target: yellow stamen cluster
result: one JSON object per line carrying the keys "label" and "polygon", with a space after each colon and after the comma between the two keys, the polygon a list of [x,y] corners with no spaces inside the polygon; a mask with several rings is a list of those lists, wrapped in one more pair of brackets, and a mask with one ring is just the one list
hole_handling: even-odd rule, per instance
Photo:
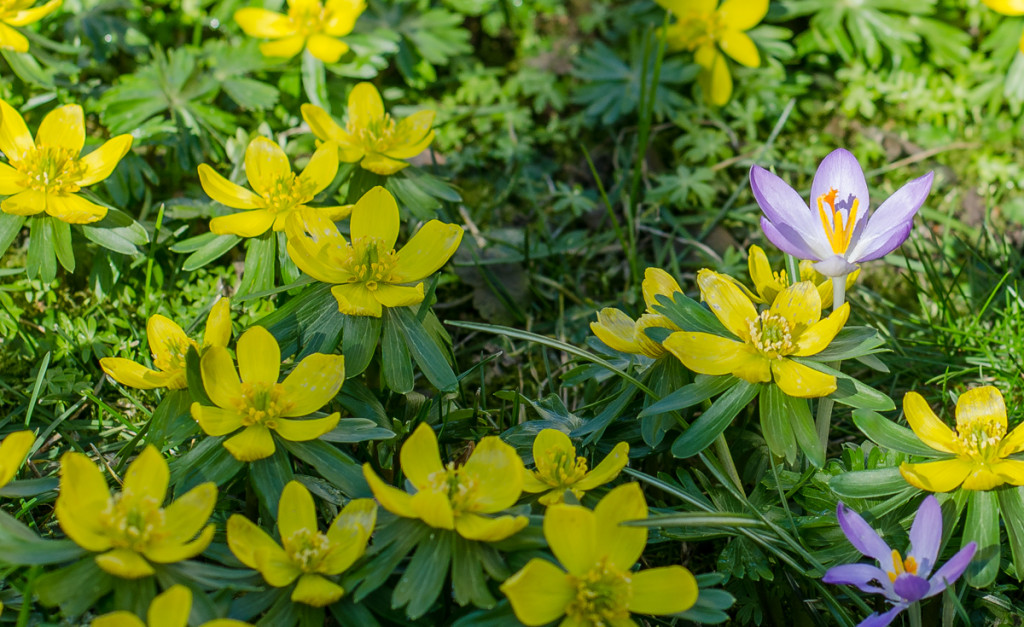
{"label": "yellow stamen cluster", "polygon": [[576,455],[575,447],[571,447],[567,450],[563,449],[552,449],[545,452],[543,460],[538,460],[537,470],[546,482],[561,487],[571,486],[583,479],[588,470],[586,458]]}
{"label": "yellow stamen cluster", "polygon": [[275,427],[273,422],[291,407],[292,403],[284,398],[285,394],[284,386],[279,383],[270,384],[264,383],[249,383],[243,382],[241,385],[242,395],[236,402],[237,407],[242,416],[242,422],[244,426],[251,426],[255,424],[263,424],[271,428]]}
{"label": "yellow stamen cluster", "polygon": [[325,534],[305,528],[296,531],[290,537],[283,540],[284,548],[292,560],[304,572],[317,572],[320,565],[331,552],[333,548],[329,539]]}
{"label": "yellow stamen cluster", "polygon": [[903,560],[900,554],[897,550],[892,550],[892,556],[894,568],[894,572],[889,572],[888,576],[891,582],[894,582],[901,574],[906,573],[913,575],[917,575],[918,565],[915,558],[911,556]]}
{"label": "yellow stamen cluster", "polygon": [[165,514],[159,503],[153,497],[133,498],[129,491],[114,495],[108,499],[107,506],[100,515],[101,523],[108,531],[107,535],[114,547],[128,549],[138,552],[144,551],[154,539],[154,533],[165,526]]}
{"label": "yellow stamen cluster", "polygon": [[191,340],[184,342],[174,338],[168,338],[165,345],[166,351],[154,355],[154,366],[164,372],[168,372],[176,370],[182,370],[186,368],[186,357],[189,347],[194,346],[198,352],[199,348],[197,343]]}
{"label": "yellow stamen cluster", "polygon": [[967,421],[958,424],[954,445],[958,455],[969,457],[981,462],[994,461],[999,458],[999,451],[1000,445],[1006,433],[1006,427],[998,421],[984,416]]}
{"label": "yellow stamen cluster", "polygon": [[296,34],[306,37],[321,32],[325,23],[330,19],[332,11],[324,7],[318,2],[295,2],[289,9],[288,16],[290,24],[296,30]]}
{"label": "yellow stamen cluster", "polygon": [[476,500],[477,482],[474,477],[463,474],[460,467],[456,467],[454,462],[449,462],[444,469],[431,473],[428,477],[429,484],[432,491],[446,494],[451,505],[453,512],[457,515],[465,511],[469,511],[470,507]]}
{"label": "yellow stamen cluster", "polygon": [[757,350],[769,358],[779,358],[793,351],[791,328],[787,320],[782,316],[775,314],[771,314],[769,310],[765,310],[756,317],[748,320],[751,342]]}
{"label": "yellow stamen cluster", "polygon": [[570,582],[576,587],[576,596],[566,609],[565,614],[575,624],[601,626],[612,625],[629,618],[628,606],[632,596],[631,579],[628,573],[622,572],[607,563],[607,557],[603,559],[584,575],[569,575]]}
{"label": "yellow stamen cluster", "polygon": [[[832,188],[829,192],[818,197],[817,202],[820,219],[827,238],[835,254],[845,254],[851,242],[857,215],[859,199],[853,198],[849,211],[848,223],[844,226],[843,216],[840,210],[836,209],[835,204],[838,190]],[[829,212],[825,211],[825,204],[829,206]]]}
{"label": "yellow stamen cluster", "polygon": [[695,50],[704,46],[713,45],[721,39],[721,34],[727,27],[716,10],[709,13],[692,13],[688,16],[680,16],[681,29],[687,34],[688,50]]}
{"label": "yellow stamen cluster", "polygon": [[315,184],[311,182],[303,183],[295,173],[287,172],[278,177],[271,187],[263,192],[263,197],[268,211],[273,214],[288,211],[311,200],[314,195]]}
{"label": "yellow stamen cluster", "polygon": [[385,113],[383,117],[364,121],[358,126],[350,119],[346,126],[346,130],[349,134],[358,139],[365,151],[369,153],[376,152],[383,152],[392,147],[396,127],[396,123],[389,113]]}
{"label": "yellow stamen cluster", "polygon": [[355,281],[365,283],[366,288],[371,291],[375,291],[380,283],[387,284],[395,282],[394,269],[398,261],[398,256],[394,248],[388,248],[381,239],[371,237],[353,238],[350,255],[342,263],[342,267],[348,271],[355,277]]}
{"label": "yellow stamen cluster", "polygon": [[64,147],[43,146],[25,152],[18,161],[11,157],[11,165],[26,177],[22,184],[31,189],[48,193],[72,193],[80,191],[80,186],[76,183],[83,178],[87,168],[77,159],[78,152]]}

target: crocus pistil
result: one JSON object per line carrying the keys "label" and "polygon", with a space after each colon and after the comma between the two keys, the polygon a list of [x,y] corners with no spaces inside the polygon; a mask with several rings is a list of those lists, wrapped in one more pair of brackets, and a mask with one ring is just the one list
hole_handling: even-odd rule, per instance
{"label": "crocus pistil", "polygon": [[[859,199],[851,194],[846,201],[837,201],[838,190],[831,188],[828,192],[817,197],[817,206],[824,231],[834,253],[840,255],[846,252],[852,240],[857,214]],[[848,218],[844,227],[843,210],[847,210]],[[824,205],[828,206],[830,211],[826,212]]]}

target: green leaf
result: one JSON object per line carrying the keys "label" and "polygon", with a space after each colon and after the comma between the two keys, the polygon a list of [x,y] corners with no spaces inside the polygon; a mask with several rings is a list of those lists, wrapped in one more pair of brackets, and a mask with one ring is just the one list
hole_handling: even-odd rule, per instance
{"label": "green leaf", "polygon": [[488,590],[487,581],[483,568],[481,551],[490,548],[479,542],[467,540],[457,534],[453,534],[455,545],[452,560],[452,581],[453,595],[457,603],[461,606],[471,603],[477,607],[487,609],[492,608],[497,602]]}
{"label": "green leaf", "polygon": [[386,324],[393,324],[397,326],[412,356],[424,374],[434,387],[443,392],[453,391],[458,387],[458,381],[452,369],[438,345],[430,338],[419,319],[415,315],[411,307],[400,307],[398,308],[385,308],[386,316]]}
{"label": "green leaf", "polygon": [[792,358],[797,362],[824,373],[835,376],[837,388],[829,397],[840,403],[859,409],[865,409],[877,411],[890,411],[896,408],[892,399],[882,392],[829,366],[817,361],[817,355],[815,359],[801,358]]}
{"label": "green leaf", "polygon": [[762,388],[761,384],[752,384],[739,379],[730,389],[725,392],[674,441],[671,451],[674,457],[687,458],[698,454],[708,447],[725,429],[737,414],[752,401]]}
{"label": "green leaf", "polygon": [[638,417],[670,412],[694,406],[725,391],[735,385],[737,379],[730,375],[718,376],[698,375],[693,382],[682,387],[645,408],[639,413]]}
{"label": "green leaf", "polygon": [[293,472],[289,456],[282,447],[277,447],[272,456],[249,463],[249,476],[261,505],[270,515],[272,519],[277,519],[279,501],[285,485],[294,478]]}
{"label": "green leaf", "polygon": [[855,425],[870,439],[880,446],[892,450],[916,456],[931,457],[942,456],[942,453],[924,444],[913,431],[894,422],[873,411],[862,409],[853,411],[853,420]]}
{"label": "green leaf", "polygon": [[5,253],[19,233],[27,220],[27,216],[20,216],[4,213],[0,213],[0,256]]}
{"label": "green leaf", "polygon": [[901,474],[898,467],[891,467],[878,469],[849,472],[832,477],[829,481],[830,488],[838,495],[843,498],[876,498],[893,494],[906,489],[909,485]]}
{"label": "green leaf", "polygon": [[381,344],[381,353],[382,373],[385,385],[396,393],[407,394],[413,390],[414,383],[413,362],[407,345],[400,332],[400,326],[389,318],[383,325],[383,338]]}
{"label": "green leaf", "polygon": [[323,109],[330,115],[331,110],[326,81],[326,74],[324,62],[313,56],[307,48],[303,53],[301,67],[301,74],[303,87],[309,102]]}
{"label": "green leaf", "polygon": [[109,593],[117,579],[99,568],[92,556],[88,556],[68,566],[42,575],[35,582],[34,590],[43,606],[59,606],[66,619],[73,619],[93,607],[99,599]]}
{"label": "green leaf", "polygon": [[174,486],[175,497],[180,496],[201,483],[211,482],[220,487],[228,482],[244,467],[243,463],[235,459],[223,446],[224,436],[209,436],[199,442],[191,451],[171,462],[171,482]]}
{"label": "green leaf", "polygon": [[342,337],[342,353],[345,357],[346,377],[351,378],[360,374],[366,369],[374,356],[379,339],[381,335],[382,319],[366,316],[349,316],[341,314],[336,314],[343,317],[344,325],[344,331]]}
{"label": "green leaf", "polygon": [[787,405],[790,416],[792,429],[798,444],[810,463],[818,469],[825,465],[826,453],[825,447],[818,436],[814,419],[807,400],[787,396]]}
{"label": "green leaf", "polygon": [[38,496],[50,492],[56,492],[59,485],[59,480],[55,477],[45,477],[47,478],[31,479],[16,481],[12,481],[0,488],[0,497],[9,498],[26,498]]}
{"label": "green leaf", "polygon": [[98,222],[80,227],[86,238],[108,249],[122,254],[133,255],[140,254],[138,247],[149,242],[148,234],[144,227],[127,214],[116,209],[108,207],[107,215]]}
{"label": "green leaf", "polygon": [[842,361],[876,353],[884,350],[885,340],[874,327],[848,326],[842,329],[825,349],[814,356],[816,360],[829,363],[837,361]]}
{"label": "green leaf", "polygon": [[191,436],[198,434],[200,430],[196,421],[191,415],[191,396],[187,390],[169,390],[155,409],[150,420],[150,427],[148,433],[149,441],[164,451],[179,445]]}
{"label": "green leaf", "polygon": [[29,279],[39,278],[43,283],[50,283],[55,279],[57,268],[52,232],[46,218],[36,218],[29,221],[29,238],[28,254],[26,264],[26,274]]}
{"label": "green leaf", "polygon": [[763,435],[770,451],[776,456],[783,457],[791,464],[795,463],[797,455],[797,443],[790,422],[790,409],[787,401],[787,397],[777,385],[771,383],[763,386],[759,398],[759,407],[760,419]]}
{"label": "green leaf", "polygon": [[279,441],[292,455],[313,466],[322,477],[333,484],[347,496],[351,498],[372,497],[372,493],[363,476],[360,464],[340,450],[329,443],[319,440],[315,440],[308,442],[293,442],[285,440]]}
{"label": "green leaf", "polygon": [[[193,239],[206,238],[202,245],[191,253],[182,264],[182,268],[187,272],[191,272],[200,268],[219,258],[236,246],[241,239],[238,235],[229,234],[219,235],[212,233],[208,233]],[[182,250],[176,250],[172,247],[173,252],[186,252]]]}
{"label": "green leaf", "polygon": [[343,443],[355,443],[376,440],[387,440],[395,437],[395,433],[389,429],[380,427],[375,421],[365,418],[342,418],[335,429],[323,435],[320,439],[330,442]]}
{"label": "green leaf", "polygon": [[1024,492],[1024,488],[1014,486],[996,490],[999,507],[1006,530],[1014,566],[1018,581],[1024,578]]}
{"label": "green leaf", "polygon": [[86,554],[86,551],[70,540],[46,540],[41,538],[23,524],[4,512],[0,512],[0,562],[8,564],[27,565],[53,564],[73,560]]}
{"label": "green leaf", "polygon": [[71,229],[69,224],[53,217],[50,217],[46,219],[52,232],[52,239],[57,259],[67,272],[73,273],[75,269],[75,260],[71,237]]}
{"label": "green leaf", "polygon": [[656,295],[657,304],[653,306],[654,310],[666,316],[682,330],[708,333],[714,335],[735,339],[735,338],[708,309],[678,291],[671,298],[661,294]]}
{"label": "green leaf", "polygon": [[250,294],[270,290],[274,285],[276,262],[276,248],[277,240],[275,233],[271,230],[258,237],[248,238],[243,276],[236,294],[240,297]]}
{"label": "green leaf", "polygon": [[974,490],[970,493],[961,547],[973,541],[977,543],[977,551],[965,574],[969,584],[974,587],[983,588],[993,584],[998,574],[1001,554],[1000,541],[1000,518],[999,501],[995,490]]}
{"label": "green leaf", "polygon": [[437,599],[445,583],[453,550],[455,532],[437,528],[430,541],[420,543],[402,576],[395,587],[392,597],[392,608],[406,607],[406,614],[409,619],[415,620],[423,616]]}

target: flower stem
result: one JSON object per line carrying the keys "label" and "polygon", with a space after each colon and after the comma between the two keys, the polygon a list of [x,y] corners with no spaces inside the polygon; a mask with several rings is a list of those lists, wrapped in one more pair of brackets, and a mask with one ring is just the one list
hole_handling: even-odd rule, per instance
{"label": "flower stem", "polygon": [[723,432],[715,441],[715,446],[716,452],[726,472],[741,493],[745,496],[745,492],[729,447]]}
{"label": "flower stem", "polygon": [[[833,399],[827,397],[819,398],[816,421],[816,427],[821,447],[826,448],[828,443],[831,420],[834,403]],[[846,275],[832,278],[833,288],[833,313],[845,303]],[[842,363],[837,361],[828,365],[838,371]]]}
{"label": "flower stem", "polygon": [[908,611],[909,622],[911,627],[922,627],[922,622],[920,606],[920,602],[914,602],[909,606]]}

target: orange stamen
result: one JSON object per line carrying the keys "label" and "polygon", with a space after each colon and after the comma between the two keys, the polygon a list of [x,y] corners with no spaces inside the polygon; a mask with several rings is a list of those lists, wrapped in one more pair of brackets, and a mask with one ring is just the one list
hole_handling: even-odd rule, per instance
{"label": "orange stamen", "polygon": [[[827,238],[834,253],[839,254],[844,254],[848,248],[852,239],[859,201],[854,197],[849,214],[848,222],[844,226],[842,213],[835,208],[835,202],[838,192],[835,188],[831,188],[828,193],[822,195],[817,199],[820,219]],[[824,206],[827,202],[830,211],[827,213]]]}

